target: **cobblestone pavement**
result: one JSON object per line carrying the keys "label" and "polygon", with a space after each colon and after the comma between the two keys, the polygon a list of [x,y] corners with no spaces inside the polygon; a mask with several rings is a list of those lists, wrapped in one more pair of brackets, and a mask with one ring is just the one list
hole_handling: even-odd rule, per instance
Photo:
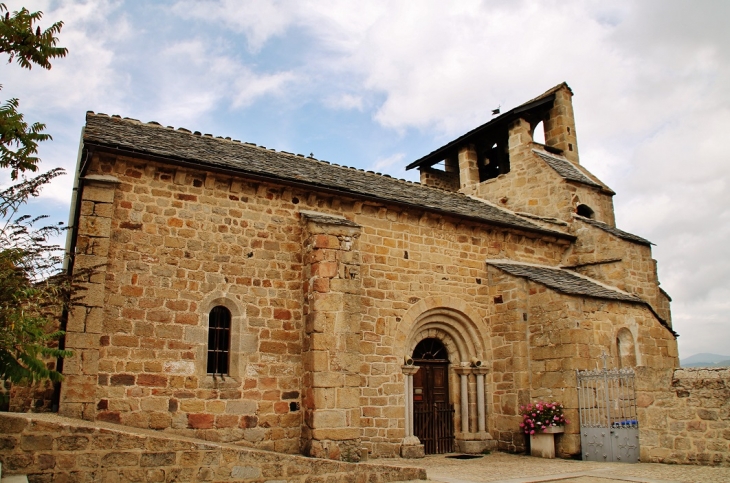
{"label": "cobblestone pavement", "polygon": [[[545,482],[583,483],[606,483],[629,482],[652,483],[730,483],[730,467],[717,467],[644,463],[633,464],[588,462],[556,459],[550,460],[521,455],[494,453],[477,459],[463,460],[449,458],[445,455],[434,455],[418,460],[397,460],[386,464],[425,467],[430,482],[459,483],[522,483]],[[385,463],[385,459],[377,462]]]}

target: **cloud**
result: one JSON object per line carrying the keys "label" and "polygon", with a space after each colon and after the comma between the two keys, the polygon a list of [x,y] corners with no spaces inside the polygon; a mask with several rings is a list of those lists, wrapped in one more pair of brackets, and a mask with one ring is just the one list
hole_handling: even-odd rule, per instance
{"label": "cloud", "polygon": [[377,172],[385,171],[387,172],[390,167],[394,165],[402,165],[404,161],[405,157],[405,153],[396,153],[387,157],[378,159],[371,165],[371,169]]}
{"label": "cloud", "polygon": [[[118,104],[122,90],[118,89],[120,76],[115,70],[114,44],[130,35],[130,27],[124,17],[111,19],[119,6],[119,2],[102,1],[77,3],[67,1],[56,4],[22,4],[32,11],[40,9],[45,13],[40,25],[44,28],[56,21],[63,20],[64,25],[59,36],[59,45],[68,48],[68,56],[52,61],[53,67],[48,71],[35,67],[29,70],[9,65],[4,75],[4,82],[19,94],[24,109],[31,110],[39,109],[57,111],[68,109],[83,103],[98,103],[103,99],[106,104]],[[7,6],[12,12],[21,6],[13,2]]]}
{"label": "cloud", "polygon": [[358,110],[362,110],[364,106],[363,96],[343,93],[341,94],[335,95],[325,98],[324,103],[327,106],[333,109],[339,109],[348,110],[353,109]]}
{"label": "cloud", "polygon": [[221,108],[223,103],[234,109],[245,108],[263,96],[281,94],[284,86],[296,80],[296,76],[291,72],[258,73],[236,59],[198,38],[172,43],[164,47],[156,58],[156,63],[154,72],[155,82],[149,87],[157,93],[153,96],[154,101],[145,108],[140,116],[147,119],[153,116],[168,124],[185,125],[192,125],[202,116]]}
{"label": "cloud", "polygon": [[[461,1],[448,4],[437,0],[350,2],[330,0],[221,1],[199,2],[184,0],[168,5],[113,1],[28,3],[46,11],[46,20],[65,19],[62,43],[70,48],[69,58],[56,61],[52,72],[25,72],[9,67],[3,72],[4,96],[17,95],[30,118],[47,120],[57,141],[42,157],[68,167],[73,163],[84,110],[90,109],[201,129],[226,116],[233,123],[256,125],[263,112],[276,127],[268,138],[295,152],[292,137],[299,131],[303,140],[328,146],[327,158],[352,160],[353,150],[371,155],[370,169],[393,173],[402,165],[488,120],[498,104],[504,111],[565,80],[573,87],[581,162],[616,191],[615,203],[619,227],[654,240],[662,285],[674,298],[674,316],[684,357],[704,344],[730,342],[730,324],[725,300],[730,292],[730,222],[730,170],[724,140],[730,125],[730,34],[726,26],[730,4],[724,0],[687,2],[676,0],[619,1]],[[48,189],[48,195],[62,197],[66,187]],[[714,336],[700,340],[699,329],[712,330]],[[316,132],[313,121],[331,120]]]}
{"label": "cloud", "polygon": [[285,7],[287,2],[259,0],[247,0],[242,2],[235,0],[223,0],[216,2],[209,2],[204,4],[196,1],[179,1],[170,10],[183,18],[201,19],[218,23],[234,31],[243,33],[247,39],[248,50],[252,53],[257,53],[269,39],[275,36],[283,34],[294,19],[294,12],[290,9]]}

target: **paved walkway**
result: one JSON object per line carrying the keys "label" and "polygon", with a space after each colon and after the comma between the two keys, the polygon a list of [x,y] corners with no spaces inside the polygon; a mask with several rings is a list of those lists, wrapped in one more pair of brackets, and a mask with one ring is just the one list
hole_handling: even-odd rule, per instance
{"label": "paved walkway", "polygon": [[[436,455],[417,460],[395,460],[386,464],[425,467],[430,482],[459,483],[523,483],[546,482],[582,483],[606,483],[629,482],[652,483],[730,483],[730,467],[717,467],[644,463],[631,464],[623,463],[604,463],[557,459],[551,460],[527,456],[502,453],[495,453],[475,459],[463,460],[449,458],[445,455]],[[383,463],[387,460],[377,460]]]}

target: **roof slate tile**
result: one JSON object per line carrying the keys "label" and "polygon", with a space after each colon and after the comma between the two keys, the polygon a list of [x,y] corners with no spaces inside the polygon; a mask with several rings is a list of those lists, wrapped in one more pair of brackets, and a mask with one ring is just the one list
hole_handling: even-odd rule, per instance
{"label": "roof slate tile", "polygon": [[486,263],[512,275],[528,279],[546,286],[561,293],[637,303],[645,303],[642,299],[634,295],[604,285],[589,278],[561,268],[531,265],[499,260],[488,260]]}
{"label": "roof slate tile", "polygon": [[536,150],[532,150],[563,178],[568,180],[577,182],[602,189],[604,187],[592,180],[575,167],[570,161]]}
{"label": "roof slate tile", "polygon": [[84,144],[95,145],[199,164],[201,169],[212,167],[287,181],[335,190],[355,197],[362,196],[418,207],[432,211],[479,220],[487,223],[551,235],[560,238],[575,238],[558,230],[545,229],[508,211],[485,202],[467,196],[397,179],[288,154],[223,139],[197,135],[184,131],[91,113],[87,113],[87,121],[84,133]]}

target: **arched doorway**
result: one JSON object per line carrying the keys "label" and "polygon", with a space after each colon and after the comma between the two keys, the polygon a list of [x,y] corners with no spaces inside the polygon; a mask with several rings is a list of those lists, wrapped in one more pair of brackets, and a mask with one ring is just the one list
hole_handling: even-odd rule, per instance
{"label": "arched doorway", "polygon": [[426,454],[452,453],[454,444],[454,409],[449,400],[449,360],[447,350],[442,341],[436,338],[425,338],[418,343],[413,352],[412,357],[415,365],[419,367],[418,371],[413,377],[413,427],[414,433],[422,443]]}

